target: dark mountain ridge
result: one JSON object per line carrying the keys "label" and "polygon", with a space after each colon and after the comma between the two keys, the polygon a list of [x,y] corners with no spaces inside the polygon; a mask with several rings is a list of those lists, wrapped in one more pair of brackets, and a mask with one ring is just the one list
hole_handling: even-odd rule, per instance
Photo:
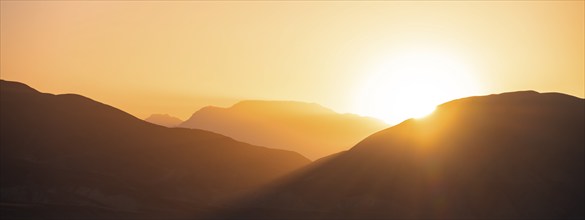
{"label": "dark mountain ridge", "polygon": [[317,164],[312,164],[233,204],[230,209],[221,211],[221,219],[583,219],[585,211],[584,181],[585,177],[585,101],[579,98],[557,93],[540,93],[528,91],[459,99],[443,104],[431,115],[419,120],[412,119],[374,134],[364,140],[348,151],[339,154]]}
{"label": "dark mountain ridge", "polygon": [[89,218],[142,218],[160,215],[169,218],[175,215],[194,215],[215,202],[264,183],[307,164],[309,160],[294,152],[270,149],[239,142],[225,136],[201,130],[180,128],[167,128],[146,122],[117,109],[78,95],[56,95],[41,93],[21,83],[1,81],[0,86],[0,164],[0,186],[3,217],[58,218],[65,216],[72,219]]}

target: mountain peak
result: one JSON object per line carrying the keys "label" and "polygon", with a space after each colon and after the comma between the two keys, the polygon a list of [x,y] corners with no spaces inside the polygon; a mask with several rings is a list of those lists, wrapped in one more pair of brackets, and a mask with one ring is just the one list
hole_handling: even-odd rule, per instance
{"label": "mountain peak", "polygon": [[155,124],[167,127],[175,127],[183,122],[181,119],[175,117],[168,114],[153,114],[143,120]]}
{"label": "mountain peak", "polygon": [[494,94],[482,96],[475,96],[458,99],[447,102],[439,105],[437,109],[446,108],[462,104],[473,103],[479,104],[484,102],[494,104],[494,105],[499,104],[524,103],[527,104],[532,103],[537,104],[543,102],[563,102],[569,99],[580,99],[580,98],[565,94],[561,93],[551,92],[541,93],[536,91],[530,90],[524,91],[505,92],[498,94]]}
{"label": "mountain peak", "polygon": [[18,82],[12,81],[0,80],[0,86],[1,86],[3,90],[12,92],[25,93],[40,93],[40,92],[25,84]]}

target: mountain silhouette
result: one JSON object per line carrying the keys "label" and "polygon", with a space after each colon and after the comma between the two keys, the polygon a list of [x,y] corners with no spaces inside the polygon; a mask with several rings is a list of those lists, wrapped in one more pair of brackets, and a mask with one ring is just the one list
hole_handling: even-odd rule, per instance
{"label": "mountain silhouette", "polygon": [[585,100],[560,93],[541,93],[526,91],[459,99],[440,105],[432,115],[416,120],[412,119],[369,136],[351,149],[310,165],[234,203],[220,215],[222,219],[583,219],[585,211],[584,183],[585,171]]}
{"label": "mountain silhouette", "polygon": [[177,118],[167,114],[153,114],[143,120],[155,124],[167,127],[175,127],[182,123],[183,121]]}
{"label": "mountain silhouette", "polygon": [[146,122],[117,109],[78,95],[71,94],[59,95],[41,93],[21,83],[1,81],[0,115],[1,119],[0,134],[0,180],[2,219],[18,219],[22,218],[41,219],[63,218],[72,219],[113,219],[130,218],[143,219],[158,216],[168,219],[176,215],[185,216],[194,215],[213,203],[264,183],[309,163],[308,159],[294,152],[266,148],[243,143],[221,135],[202,130],[179,128],[167,128]]}
{"label": "mountain silhouette", "polygon": [[203,129],[225,135],[244,142],[264,146],[268,146],[298,152],[312,160],[348,149],[367,136],[386,127],[384,123],[374,119],[350,114],[340,114],[316,104],[290,101],[264,101],[250,100],[240,102],[228,108],[223,108],[208,106],[194,113],[189,119],[182,123],[179,127]]}

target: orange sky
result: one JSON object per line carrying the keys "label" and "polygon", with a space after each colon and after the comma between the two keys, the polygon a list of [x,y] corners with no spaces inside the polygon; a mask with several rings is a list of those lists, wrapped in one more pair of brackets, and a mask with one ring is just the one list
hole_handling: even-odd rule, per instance
{"label": "orange sky", "polygon": [[[585,97],[584,1],[554,2],[537,1],[455,2],[251,2],[133,1],[23,2],[1,1],[0,70],[2,79],[24,82],[42,91],[54,93],[78,93],[119,108],[142,118],[152,113],[168,113],[185,119],[204,105],[228,106],[241,99],[271,99],[316,102],[340,112],[361,112],[358,100],[369,94],[355,97],[369,88],[365,82],[382,66],[391,64],[416,51],[450,57],[466,69],[461,73],[477,82],[472,90],[461,90],[442,99],[519,90],[555,91]],[[384,93],[370,97],[384,104]],[[464,82],[455,81],[448,88]],[[423,92],[432,96],[433,90]],[[388,108],[399,108],[396,103]],[[393,93],[391,88],[383,92]]]}

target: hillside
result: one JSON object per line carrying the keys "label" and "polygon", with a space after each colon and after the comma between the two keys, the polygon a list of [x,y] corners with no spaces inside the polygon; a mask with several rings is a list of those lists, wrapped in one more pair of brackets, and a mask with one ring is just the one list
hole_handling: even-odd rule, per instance
{"label": "hillside", "polygon": [[307,164],[309,160],[294,152],[270,149],[246,144],[221,135],[206,131],[180,128],[167,128],[151,124],[112,107],[81,96],[72,94],[56,95],[41,93],[21,83],[1,81],[0,115],[1,119],[0,134],[0,181],[2,217],[12,218],[27,217],[34,219],[43,218],[68,218],[72,219],[101,218],[135,218],[142,219],[159,215],[167,219],[175,215],[187,216],[194,215],[215,202],[264,183]]}
{"label": "hillside", "polygon": [[223,211],[221,216],[225,219],[583,219],[585,211],[584,183],[585,175],[585,100],[559,93],[514,92],[495,95],[466,98],[452,101],[439,106],[434,114],[424,119],[407,121],[372,135],[348,151],[306,168],[276,182],[271,186],[248,196],[233,205],[230,212]]}

